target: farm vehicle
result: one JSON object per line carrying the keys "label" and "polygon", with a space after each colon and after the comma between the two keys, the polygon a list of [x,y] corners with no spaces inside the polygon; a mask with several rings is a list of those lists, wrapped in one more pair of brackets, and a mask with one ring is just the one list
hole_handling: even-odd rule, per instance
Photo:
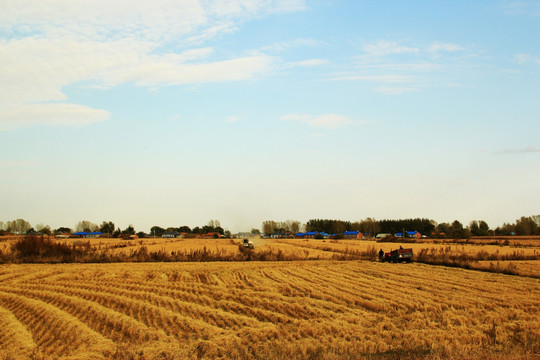
{"label": "farm vehicle", "polygon": [[254,249],[254,245],[253,242],[252,242],[248,239],[243,239],[243,246],[246,248],[250,249]]}
{"label": "farm vehicle", "polygon": [[379,253],[379,258],[381,262],[411,262],[413,257],[413,251],[411,248],[407,249],[399,248],[401,249],[392,250],[389,252],[383,253]]}

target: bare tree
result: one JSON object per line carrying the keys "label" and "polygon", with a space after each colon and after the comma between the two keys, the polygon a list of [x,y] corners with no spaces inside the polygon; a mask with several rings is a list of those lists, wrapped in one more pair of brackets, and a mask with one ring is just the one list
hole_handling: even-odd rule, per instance
{"label": "bare tree", "polygon": [[75,227],[75,231],[78,232],[94,232],[99,230],[99,226],[96,224],[86,220],[80,220]]}
{"label": "bare tree", "polygon": [[208,222],[208,226],[214,228],[222,227],[221,226],[220,221],[218,220],[211,220]]}
{"label": "bare tree", "polygon": [[8,221],[7,224],[7,231],[12,232],[16,234],[23,234],[25,233],[32,228],[32,227],[29,222],[23,219],[16,219],[18,220]]}

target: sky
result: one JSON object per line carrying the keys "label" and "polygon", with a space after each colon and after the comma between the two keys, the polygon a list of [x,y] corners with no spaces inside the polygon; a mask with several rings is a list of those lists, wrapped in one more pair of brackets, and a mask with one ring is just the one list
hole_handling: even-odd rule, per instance
{"label": "sky", "polygon": [[321,218],[359,221],[368,217],[379,219],[428,218],[440,222],[484,220],[493,228],[540,211],[540,1],[524,0],[427,1],[269,0],[115,0],[0,0],[0,221],[22,218],[33,224],[74,227],[78,221],[113,221],[120,229],[132,224],[137,231],[149,231],[150,227],[200,226],[215,218],[232,233],[261,227],[262,222]]}

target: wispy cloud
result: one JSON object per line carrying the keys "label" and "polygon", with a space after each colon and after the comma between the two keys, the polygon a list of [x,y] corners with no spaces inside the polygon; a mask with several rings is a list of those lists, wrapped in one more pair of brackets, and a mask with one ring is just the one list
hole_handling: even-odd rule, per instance
{"label": "wispy cloud", "polygon": [[[73,2],[68,0],[48,1],[31,0],[22,2],[9,0],[9,11],[0,11],[0,107],[3,114],[9,113],[9,120],[2,119],[2,128],[19,120],[25,127],[34,124],[71,124],[62,115],[56,123],[50,115],[38,116],[30,122],[27,114],[36,112],[37,105],[53,101],[65,102],[42,109],[44,113],[74,111],[81,115],[74,123],[89,123],[106,118],[104,111],[75,105],[68,109],[69,100],[63,89],[74,84],[102,88],[114,87],[124,83],[130,83],[151,88],[182,84],[248,80],[268,71],[275,62],[272,57],[261,54],[242,54],[230,57],[218,57],[212,48],[194,45],[236,30],[239,23],[267,14],[305,9],[305,0],[234,0],[230,1],[210,0],[136,2],[121,0],[111,3],[104,0]],[[177,50],[164,50],[172,43]]]}
{"label": "wispy cloud", "polygon": [[503,5],[503,9],[506,13],[514,15],[539,16],[540,16],[540,2],[536,0],[521,0],[519,1],[513,1],[507,2]]}
{"label": "wispy cloud", "polygon": [[516,53],[518,54],[514,54],[512,61],[517,64],[521,65],[533,63],[534,64],[540,65],[540,58],[524,53]]}
{"label": "wispy cloud", "polygon": [[289,63],[290,66],[295,67],[311,67],[324,65],[328,63],[328,60],[320,59],[310,59],[306,60]]}
{"label": "wispy cloud", "polygon": [[534,147],[535,146],[531,146],[520,149],[507,149],[495,152],[498,154],[523,154],[536,153],[540,153],[540,148]]}
{"label": "wispy cloud", "polygon": [[66,126],[85,125],[106,120],[110,115],[107,111],[95,109],[81,105],[52,103],[53,104],[28,104],[13,106],[0,107],[0,131],[11,130],[34,125],[61,126]]}
{"label": "wispy cloud", "polygon": [[463,51],[466,49],[465,48],[457,44],[450,43],[446,43],[436,42],[438,43],[434,43],[427,48],[427,51],[436,53],[439,52],[454,52]]}
{"label": "wispy cloud", "polygon": [[285,115],[280,118],[281,120],[290,121],[300,122],[312,127],[329,129],[333,129],[345,126],[356,124],[362,124],[366,122],[354,121],[348,117],[336,114],[325,114],[317,116],[306,114],[298,114],[289,114]]}
{"label": "wispy cloud", "polygon": [[411,47],[403,45],[393,41],[381,41],[374,43],[370,44],[366,44],[362,47],[364,54],[371,57],[376,56],[381,56],[395,54],[418,53],[419,49],[415,47]]}
{"label": "wispy cloud", "polygon": [[353,58],[353,62],[347,70],[332,74],[328,80],[337,81],[357,81],[373,84],[372,92],[388,95],[397,95],[410,92],[417,92],[430,87],[439,87],[445,84],[454,84],[456,81],[445,80],[460,63],[460,57],[465,56],[469,51],[467,47],[457,44],[437,41],[420,46],[405,44],[395,41],[389,41],[385,40],[363,45],[361,53]]}
{"label": "wispy cloud", "polygon": [[314,39],[310,38],[303,38],[299,39],[296,39],[288,41],[277,43],[272,44],[262,47],[261,50],[265,52],[276,53],[280,53],[291,49],[308,47],[312,47],[316,46],[320,44],[320,42]]}
{"label": "wispy cloud", "polygon": [[240,117],[238,116],[229,116],[224,120],[228,123],[234,123],[239,121],[240,119]]}

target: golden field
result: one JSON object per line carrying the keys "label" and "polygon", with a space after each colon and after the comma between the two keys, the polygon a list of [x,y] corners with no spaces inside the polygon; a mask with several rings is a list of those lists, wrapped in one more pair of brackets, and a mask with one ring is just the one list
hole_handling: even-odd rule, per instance
{"label": "golden field", "polygon": [[[282,260],[367,259],[370,253],[374,258],[379,250],[389,251],[400,246],[413,249],[415,260],[429,263],[431,259],[468,258],[464,261],[459,260],[457,264],[445,264],[448,265],[490,271],[495,271],[524,276],[540,277],[540,237],[512,237],[475,238],[468,240],[451,240],[423,239],[417,243],[379,243],[372,240],[361,240],[349,239],[337,240],[297,239],[251,239],[255,244],[254,254],[271,254],[260,260],[275,260],[278,253]],[[56,239],[57,243],[74,244],[90,244],[97,254],[104,254],[110,257],[121,255],[126,257],[115,261],[149,261],[149,259],[131,256],[142,250],[146,253],[174,254],[187,254],[199,251],[205,251],[206,259],[191,258],[191,260],[230,260],[241,253],[238,245],[242,240],[223,239],[180,238],[176,239],[150,238],[127,240],[108,238],[98,238],[96,239]],[[18,237],[0,237],[0,251],[7,255]],[[163,256],[151,261],[175,261],[174,257],[168,260]],[[70,260],[66,262],[87,262],[88,261]],[[43,262],[65,262],[61,260],[57,261],[47,261]],[[181,258],[176,260],[186,260]]]}
{"label": "golden field", "polygon": [[540,279],[418,264],[387,264],[365,261],[318,261],[257,262],[155,263],[77,264],[7,264],[0,267],[0,359],[263,359],[394,359],[409,358],[450,359],[537,359],[540,353]]}

